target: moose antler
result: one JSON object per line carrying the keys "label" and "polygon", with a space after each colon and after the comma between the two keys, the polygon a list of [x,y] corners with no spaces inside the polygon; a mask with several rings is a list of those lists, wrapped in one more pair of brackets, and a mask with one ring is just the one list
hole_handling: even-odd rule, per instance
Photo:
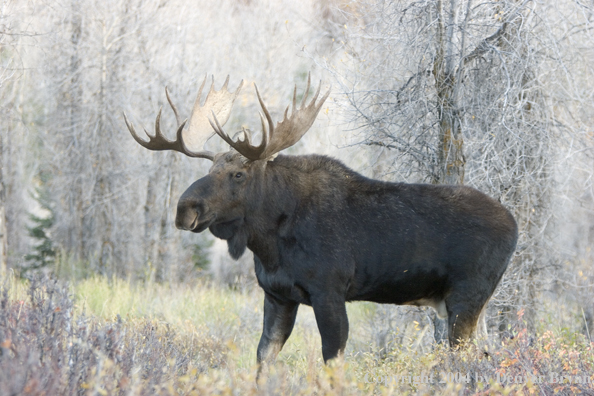
{"label": "moose antler", "polygon": [[[209,151],[203,150],[204,143],[214,134],[208,118],[211,113],[221,118],[222,126],[227,122],[234,102],[238,95],[243,84],[242,80],[234,93],[228,91],[229,75],[220,91],[214,91],[214,76],[203,106],[200,105],[202,92],[206,82],[207,76],[200,87],[187,128],[183,129],[188,120],[181,122],[176,108],[171,99],[167,87],[165,90],[168,101],[175,115],[178,126],[176,134],[176,140],[171,141],[164,137],[160,129],[161,107],[158,113],[155,123],[155,134],[153,137],[145,130],[149,140],[148,142],[140,138],[124,112],[124,118],[127,126],[134,139],[145,148],[152,150],[175,150],[191,157],[204,158],[213,161],[215,154]],[[200,151],[189,150],[188,146],[192,149],[196,149]]]}
{"label": "moose antler", "polygon": [[315,120],[323,104],[329,95],[330,91],[329,89],[320,100],[316,103],[321,87],[321,81],[313,98],[308,105],[304,107],[309,92],[311,79],[309,74],[308,79],[307,86],[298,110],[296,104],[296,85],[294,91],[291,115],[288,117],[289,105],[285,111],[283,120],[277,123],[275,128],[269,112],[264,103],[256,86],[256,92],[261,106],[267,121],[267,126],[264,120],[264,116],[260,113],[262,128],[262,142],[257,146],[251,145],[251,136],[247,130],[243,129],[244,135],[244,139],[238,138],[235,142],[223,131],[222,126],[225,123],[220,123],[216,114],[213,113],[214,122],[210,122],[214,131],[232,147],[242,155],[251,160],[258,160],[270,158],[279,152],[297,143],[309,129]]}

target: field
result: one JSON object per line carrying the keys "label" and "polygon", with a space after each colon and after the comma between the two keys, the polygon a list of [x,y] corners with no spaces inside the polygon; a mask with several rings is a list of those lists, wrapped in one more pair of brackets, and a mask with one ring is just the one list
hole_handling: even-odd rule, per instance
{"label": "field", "polygon": [[[594,84],[594,1],[334,0],[2,0],[0,4],[0,395],[364,395],[594,394]],[[432,265],[435,248],[483,263],[505,227],[487,204],[475,206],[456,193],[443,200],[422,196],[386,195],[347,173],[326,173],[274,155],[323,155],[335,158],[357,173],[383,182],[469,186],[507,207],[518,225],[518,245],[484,313],[483,333],[456,350],[435,342],[431,308],[348,303],[349,337],[344,356],[327,366],[323,363],[320,336],[311,307],[300,306],[295,330],[277,359],[257,382],[256,352],[262,329],[263,292],[257,287],[252,252],[232,262],[228,243],[209,232],[183,232],[197,220],[235,221],[210,225],[211,231],[229,228],[232,254],[244,242],[278,237],[280,265],[308,261],[331,269],[345,262],[316,259],[317,253],[348,249],[359,258],[354,241],[375,239],[363,252],[383,265],[404,256],[416,266]],[[195,195],[218,203],[189,205],[183,193],[215,164],[196,151],[228,152],[229,144],[211,129],[213,114],[232,139],[243,139],[239,131],[252,130],[254,142],[264,142],[262,156],[243,151],[242,168],[228,171],[233,188],[207,188]],[[306,103],[308,79],[330,95],[316,113],[295,109],[297,102]],[[455,261],[441,255],[438,262],[448,266],[448,281],[470,284]],[[130,121],[144,143],[159,130],[169,142],[140,144],[129,132]],[[356,226],[337,226],[357,217],[359,203],[368,208]],[[244,87],[234,95],[205,93],[222,90],[226,75],[229,90]],[[386,228],[407,234],[402,247]],[[414,252],[410,254],[389,256],[398,249]],[[208,207],[214,217],[197,215]],[[477,249],[464,249],[470,237]]]}
{"label": "field", "polygon": [[276,362],[260,383],[256,385],[255,353],[261,330],[263,294],[258,288],[238,290],[216,286],[208,281],[179,285],[148,283],[133,284],[124,280],[95,277],[67,284],[56,280],[40,279],[29,282],[6,276],[2,278],[0,321],[0,394],[167,395],[222,394],[380,394],[385,395],[416,394],[593,394],[594,355],[588,338],[563,326],[553,317],[541,327],[548,329],[537,335],[529,334],[523,324],[521,311],[509,338],[502,341],[494,338],[476,340],[457,351],[421,342],[428,330],[413,323],[408,326],[401,343],[389,343],[383,351],[379,349],[373,337],[376,332],[374,323],[381,319],[381,307],[367,303],[353,303],[348,306],[351,332],[344,360],[325,367],[322,362],[320,341],[312,311],[309,307],[301,307],[294,332]]}

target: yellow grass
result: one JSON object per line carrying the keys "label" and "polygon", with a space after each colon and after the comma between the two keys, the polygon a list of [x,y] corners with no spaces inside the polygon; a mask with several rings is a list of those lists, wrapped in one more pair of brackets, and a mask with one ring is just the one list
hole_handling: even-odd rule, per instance
{"label": "yellow grass", "polygon": [[[531,370],[541,373],[572,371],[577,373],[594,368],[592,345],[566,326],[559,325],[533,341],[520,326],[515,333],[515,339],[502,342],[495,339],[475,341],[462,350],[453,352],[442,346],[419,346],[429,330],[416,323],[401,324],[402,342],[389,344],[383,353],[372,336],[382,329],[382,307],[369,303],[352,303],[347,306],[351,330],[344,361],[327,367],[322,363],[320,339],[312,309],[304,306],[300,307],[294,331],[260,388],[255,387],[256,350],[262,328],[262,312],[263,292],[258,288],[251,290],[235,290],[200,281],[193,285],[185,284],[132,283],[128,281],[97,276],[73,283],[70,287],[74,299],[76,315],[91,316],[98,327],[121,320],[129,331],[145,334],[147,325],[152,326],[175,347],[186,350],[194,357],[186,372],[167,371],[170,381],[164,384],[160,394],[202,394],[210,392],[252,394],[371,394],[480,394],[484,388],[488,394],[539,394],[552,392],[571,393],[571,385],[534,384],[528,381],[520,384],[491,382],[475,383],[451,381],[439,384],[440,373],[471,374],[484,369],[491,374],[524,375]],[[10,277],[4,279],[4,284],[10,284],[8,299],[18,301],[27,300],[27,282]],[[89,387],[106,383],[106,378],[117,373],[116,364],[108,359],[104,362],[104,379],[98,374],[96,383],[87,383]],[[413,380],[424,373],[434,375],[432,384]],[[139,377],[131,379],[141,385],[143,380]],[[162,370],[171,370],[174,365],[170,364]],[[542,323],[544,328],[552,327],[550,323]],[[393,376],[401,376],[397,383]],[[174,336],[165,334],[173,330]],[[405,381],[409,375],[412,383]]]}

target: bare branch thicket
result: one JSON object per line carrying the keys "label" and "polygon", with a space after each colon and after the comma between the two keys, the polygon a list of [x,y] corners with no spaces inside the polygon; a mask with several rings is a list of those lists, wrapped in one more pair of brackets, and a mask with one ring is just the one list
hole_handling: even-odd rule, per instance
{"label": "bare branch thicket", "polygon": [[[577,5],[546,6],[532,2],[461,2],[451,1],[380,2],[334,3],[334,20],[327,23],[336,29],[325,29],[340,44],[329,61],[321,61],[334,76],[346,99],[346,109],[359,131],[359,144],[376,147],[381,154],[377,173],[388,179],[440,183],[467,183],[500,200],[514,213],[520,227],[520,238],[516,255],[491,303],[488,317],[490,325],[505,330],[506,322],[500,315],[524,305],[531,312],[526,318],[533,320],[538,292],[550,287],[560,256],[556,237],[550,232],[557,209],[554,204],[558,186],[560,154],[567,150],[569,141],[581,148],[588,144],[584,131],[589,118],[559,122],[558,107],[562,102],[560,85],[585,83],[590,72],[578,76],[580,68],[590,68],[585,61],[571,57],[571,51],[561,44],[564,35],[588,21],[587,15],[578,16]],[[588,95],[578,97],[572,93],[563,107],[592,114]],[[573,38],[586,47],[592,42],[589,34]],[[563,166],[575,169],[584,164],[566,162]],[[572,174],[566,168],[561,174]]]}
{"label": "bare branch thicket", "polygon": [[36,107],[37,101],[25,102],[20,94],[21,87],[27,85],[26,70],[23,60],[23,55],[37,35],[32,27],[26,24],[27,10],[16,2],[3,2],[0,8],[0,273],[5,264],[14,268],[22,259],[21,253],[28,247],[27,225],[28,215],[31,211],[31,183],[35,183],[32,177],[38,164],[35,158],[27,155],[26,148],[29,143],[30,124],[36,119],[31,110]]}
{"label": "bare branch thicket", "polygon": [[552,227],[547,230],[554,242],[554,246],[560,259],[555,268],[556,272],[549,275],[554,286],[551,292],[554,299],[563,296],[563,304],[570,308],[566,314],[571,314],[579,324],[575,330],[588,335],[594,324],[594,306],[591,302],[594,294],[594,274],[592,265],[594,258],[591,247],[594,243],[594,196],[592,182],[594,174],[594,136],[592,132],[594,98],[591,83],[594,72],[592,68],[594,33],[594,7],[576,2],[547,8],[550,22],[542,32],[547,54],[547,72],[543,78],[547,88],[545,97],[553,110],[553,127],[560,132],[559,140],[555,142],[558,154],[553,176],[557,182],[552,201],[554,208],[551,218]]}
{"label": "bare branch thicket", "polygon": [[[186,235],[177,231],[173,223],[177,201],[183,190],[208,169],[204,161],[181,158],[173,153],[151,153],[137,146],[126,131],[122,111],[137,125],[148,129],[156,109],[167,102],[162,89],[167,86],[183,117],[188,114],[204,73],[231,74],[231,84],[237,83],[241,75],[249,86],[241,96],[229,130],[239,130],[243,124],[255,124],[257,101],[252,98],[252,81],[264,81],[262,95],[267,98],[273,116],[282,111],[279,107],[286,99],[279,88],[305,79],[309,68],[288,40],[286,26],[290,25],[293,40],[307,37],[311,30],[305,21],[294,15],[306,15],[311,4],[307,2],[289,7],[275,2],[242,3],[224,2],[215,6],[206,1],[198,2],[143,0],[68,0],[52,4],[24,5],[32,13],[26,23],[44,33],[25,59],[35,71],[31,76],[31,86],[19,92],[24,101],[33,102],[32,98],[38,98],[35,136],[43,143],[43,150],[35,146],[23,151],[39,161],[51,176],[47,183],[56,210],[56,223],[51,236],[72,264],[78,262],[83,271],[110,275],[173,280],[185,279],[194,272],[196,249],[209,245],[204,236]],[[174,114],[163,111],[163,130],[170,130],[175,120]],[[221,142],[207,142],[207,147],[214,151]]]}
{"label": "bare branch thicket", "polygon": [[[44,158],[45,165],[51,169],[52,178],[47,182],[56,205],[57,219],[54,236],[62,247],[78,261],[91,261],[91,270],[108,275],[124,274],[112,265],[116,261],[131,261],[127,245],[131,237],[129,225],[136,208],[127,201],[119,199],[125,192],[125,187],[136,184],[126,174],[123,162],[126,146],[119,144],[119,109],[125,85],[121,84],[121,65],[129,60],[122,41],[136,26],[138,15],[134,14],[134,5],[121,2],[102,2],[94,4],[74,0],[43,10],[44,28],[51,32],[40,45],[49,47],[45,60],[46,67],[41,74],[50,82],[44,93],[48,99],[47,114],[47,126],[44,132],[49,151]],[[90,4],[94,12],[93,18],[85,12]],[[137,188],[131,188],[131,192],[138,200]]]}
{"label": "bare branch thicket", "polygon": [[[3,273],[6,269],[7,241],[6,210],[6,194],[4,184],[4,177],[3,173],[4,163],[4,143],[5,127],[3,124],[0,128],[0,273]],[[5,48],[7,39],[9,32],[9,27],[5,25],[8,18],[7,12],[4,8],[0,8],[0,35],[0,93],[5,91],[7,82],[11,79],[13,73],[10,73],[11,65],[11,60],[5,62],[6,56],[6,52]],[[6,119],[6,99],[1,96],[0,109],[0,118]]]}

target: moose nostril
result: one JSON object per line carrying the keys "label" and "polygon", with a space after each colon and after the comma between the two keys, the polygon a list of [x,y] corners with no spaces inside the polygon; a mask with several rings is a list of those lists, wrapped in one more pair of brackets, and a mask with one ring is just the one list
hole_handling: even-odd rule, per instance
{"label": "moose nostril", "polygon": [[205,209],[204,204],[199,202],[192,205],[192,207],[197,214],[199,215],[205,212]]}

